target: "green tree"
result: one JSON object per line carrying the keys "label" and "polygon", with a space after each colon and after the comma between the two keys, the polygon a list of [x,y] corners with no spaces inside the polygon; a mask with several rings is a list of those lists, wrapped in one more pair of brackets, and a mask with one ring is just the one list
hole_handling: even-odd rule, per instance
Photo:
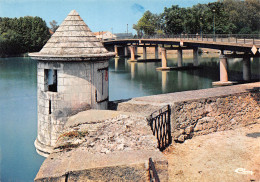
{"label": "green tree", "polygon": [[46,25],[45,21],[44,21],[39,17],[35,17],[32,19],[33,23],[32,21],[31,38],[31,47],[30,51],[39,51],[45,44],[49,38],[50,36],[49,29]]}
{"label": "green tree", "polygon": [[152,14],[150,11],[146,11],[140,20],[139,20],[137,24],[132,27],[140,34],[138,35],[144,35],[142,34],[149,35],[154,35],[156,31],[156,24],[157,15]]}
{"label": "green tree", "polygon": [[8,31],[2,34],[1,33],[0,40],[0,55],[4,56],[7,55],[15,55],[20,53],[21,52],[21,48],[22,36],[18,34],[14,31],[12,30],[8,30]]}
{"label": "green tree", "polygon": [[215,34],[234,34],[238,33],[242,34],[247,33],[256,33],[256,34],[260,32],[260,5],[259,0],[220,0],[212,3],[204,4],[198,4],[188,8],[180,8],[179,6],[175,5],[169,8],[165,8],[163,13],[159,15],[153,14],[149,11],[145,12],[143,16],[134,27],[135,30],[137,30],[138,34],[142,34],[142,32],[147,35],[152,35],[158,32],[160,33],[173,34],[180,34],[184,33],[193,34],[201,33],[208,34],[213,34],[215,27]]}
{"label": "green tree", "polygon": [[165,33],[170,34],[179,34],[184,32],[184,19],[183,15],[185,14],[185,10],[184,8],[180,8],[177,4],[176,6],[172,6],[171,8],[167,8],[165,7],[163,15],[164,19],[165,29]]}
{"label": "green tree", "polygon": [[25,16],[27,17],[15,18],[1,18],[0,16],[0,41],[1,43],[0,48],[1,46],[0,56],[2,56],[18,54],[29,52],[39,51],[47,41],[48,40],[50,36],[49,29],[44,21],[39,17],[35,17]]}
{"label": "green tree", "polygon": [[243,1],[239,0],[223,0],[224,8],[227,13],[228,11],[229,20],[228,18],[229,22],[230,22],[234,24],[234,28],[232,32],[233,33],[238,33],[242,34],[247,33],[259,33],[260,29],[260,5],[259,0],[247,0]]}

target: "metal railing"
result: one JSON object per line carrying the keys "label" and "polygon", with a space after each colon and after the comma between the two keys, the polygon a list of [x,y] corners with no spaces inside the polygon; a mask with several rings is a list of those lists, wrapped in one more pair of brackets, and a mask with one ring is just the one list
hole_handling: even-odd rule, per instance
{"label": "metal railing", "polygon": [[159,110],[152,113],[147,120],[148,120],[148,124],[149,124],[152,130],[154,136],[156,136],[158,143],[158,147],[161,151],[163,150],[170,145],[172,141],[171,132],[171,125],[170,121],[171,113],[170,105],[167,105]]}
{"label": "metal railing", "polygon": [[150,182],[160,182],[159,177],[156,170],[154,163],[152,160],[152,158],[149,158],[149,174]]}
{"label": "metal railing", "polygon": [[215,42],[224,42],[240,44],[253,44],[260,45],[260,34],[215,34],[177,34],[179,35],[173,34],[157,34],[155,35],[149,36],[145,35],[141,37],[136,36],[131,38],[119,38],[107,39],[107,41],[112,40],[116,40],[135,39],[165,39],[184,40],[202,41]]}

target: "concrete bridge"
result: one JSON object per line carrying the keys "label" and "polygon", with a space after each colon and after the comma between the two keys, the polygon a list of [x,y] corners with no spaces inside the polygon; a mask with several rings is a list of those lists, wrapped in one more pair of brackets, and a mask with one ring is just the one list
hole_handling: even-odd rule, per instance
{"label": "concrete bridge", "polygon": [[[227,58],[243,58],[243,78],[246,82],[251,80],[251,72],[250,59],[253,57],[260,57],[260,39],[249,37],[250,38],[242,37],[218,37],[220,36],[212,37],[194,35],[192,36],[186,35],[188,36],[178,36],[170,38],[153,38],[153,37],[142,39],[133,39],[111,40],[104,41],[103,43],[105,47],[115,52],[117,57],[119,56],[119,47],[124,49],[124,56],[128,56],[129,48],[130,50],[130,61],[139,61],[136,59],[137,47],[143,47],[143,61],[147,60],[147,54],[146,47],[154,47],[155,55],[155,60],[159,60],[159,47],[161,50],[161,58],[162,66],[157,70],[162,70],[183,69],[183,58],[182,54],[183,50],[188,49],[193,50],[193,67],[199,67],[198,52],[198,48],[206,48],[219,50],[221,52],[219,57],[220,61],[220,81],[212,83],[215,85],[230,85],[233,83],[228,80],[228,69]],[[177,67],[167,67],[167,50],[177,50],[178,55],[177,60]]]}

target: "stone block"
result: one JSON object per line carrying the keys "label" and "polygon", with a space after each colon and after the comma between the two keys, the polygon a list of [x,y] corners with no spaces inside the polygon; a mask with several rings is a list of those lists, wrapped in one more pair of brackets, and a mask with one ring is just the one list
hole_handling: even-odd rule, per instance
{"label": "stone block", "polygon": [[185,135],[180,135],[177,140],[179,142],[184,142],[185,140]]}
{"label": "stone block", "polygon": [[200,131],[204,128],[203,127],[201,124],[197,124],[194,129],[195,132]]}
{"label": "stone block", "polygon": [[67,86],[61,85],[58,84],[57,91],[60,93],[68,93],[67,90]]}
{"label": "stone block", "polygon": [[194,128],[194,126],[190,125],[192,126],[188,126],[185,130],[186,135],[187,134],[191,134],[193,132]]}

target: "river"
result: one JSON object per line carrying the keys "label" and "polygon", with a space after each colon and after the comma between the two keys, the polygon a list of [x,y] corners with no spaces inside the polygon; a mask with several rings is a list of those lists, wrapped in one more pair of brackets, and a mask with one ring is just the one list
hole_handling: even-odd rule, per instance
{"label": "river", "polygon": [[[36,62],[28,58],[0,58],[0,181],[3,182],[9,181],[22,182],[32,181],[37,173],[44,159],[44,158],[37,154],[33,143],[37,134],[37,95]],[[200,57],[200,62],[203,68],[197,70],[177,71],[161,72],[154,69],[160,66],[160,62],[154,63],[130,63],[124,58],[110,60],[109,69],[109,96],[110,100],[116,100],[149,95],[207,88],[212,87],[212,81],[219,81],[218,57]],[[234,59],[229,62],[229,76],[230,80],[242,80],[242,64],[240,59]],[[259,58],[253,60],[251,63],[253,78],[260,80],[260,73]],[[173,66],[177,64],[175,58],[168,61],[168,65]],[[192,64],[192,58],[184,58],[184,64]]]}

